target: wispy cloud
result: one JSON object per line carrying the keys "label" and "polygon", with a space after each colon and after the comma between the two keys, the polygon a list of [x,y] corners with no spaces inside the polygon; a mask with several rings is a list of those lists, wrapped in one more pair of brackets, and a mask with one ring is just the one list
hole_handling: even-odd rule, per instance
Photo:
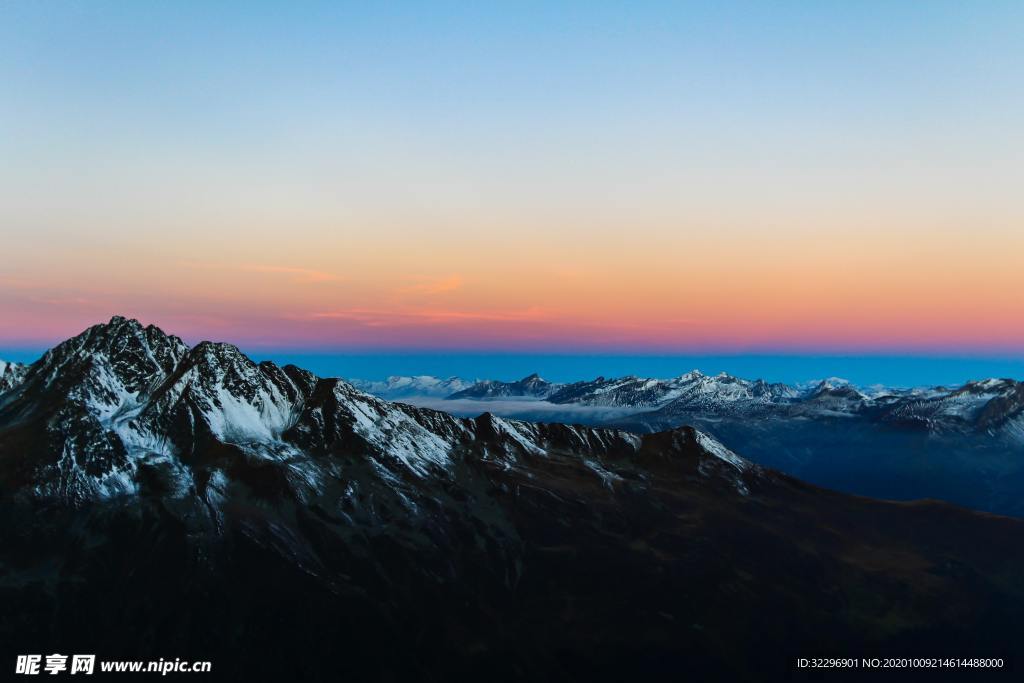
{"label": "wispy cloud", "polygon": [[589,406],[574,404],[553,404],[546,401],[526,398],[490,399],[447,399],[442,397],[420,396],[410,396],[401,398],[402,402],[447,412],[460,416],[476,416],[486,412],[505,417],[545,421],[567,421],[599,424],[650,410],[650,408],[596,406]]}
{"label": "wispy cloud", "polygon": [[12,299],[17,299],[35,306],[74,308],[108,308],[113,301],[109,293],[93,287],[83,286],[70,287],[28,278],[0,276],[0,285],[7,294],[13,294]]}
{"label": "wispy cloud", "polygon": [[550,318],[549,312],[538,308],[531,308],[519,310],[493,311],[473,311],[431,308],[426,309],[384,310],[361,308],[344,309],[316,312],[309,316],[314,319],[337,319],[354,321],[365,325],[378,327],[423,324],[436,324],[455,323],[464,321],[473,322],[519,322],[542,321]]}
{"label": "wispy cloud", "polygon": [[87,307],[98,308],[107,306],[107,304],[94,301],[84,297],[71,296],[67,297],[55,296],[50,297],[30,297],[29,299],[32,303],[42,305],[60,307],[77,307],[75,308]]}
{"label": "wispy cloud", "polygon": [[458,274],[453,274],[446,277],[431,280],[400,288],[398,293],[409,294],[436,294],[454,291],[460,289],[463,285],[463,278]]}
{"label": "wispy cloud", "polygon": [[301,283],[323,283],[340,281],[342,278],[332,273],[312,269],[297,267],[266,264],[231,264],[184,261],[179,264],[183,267],[202,270],[215,270],[256,273],[278,274],[292,277],[293,281]]}

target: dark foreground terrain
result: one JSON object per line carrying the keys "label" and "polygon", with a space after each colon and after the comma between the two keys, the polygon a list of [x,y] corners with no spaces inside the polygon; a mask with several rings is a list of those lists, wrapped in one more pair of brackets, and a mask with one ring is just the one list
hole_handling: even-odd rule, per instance
{"label": "dark foreground terrain", "polygon": [[153,327],[116,317],[51,350],[0,398],[0,636],[7,663],[18,653],[94,653],[104,659],[210,659],[215,667],[205,680],[682,680],[775,680],[793,678],[796,657],[852,656],[1003,657],[1012,669],[1024,630],[1024,523],[932,502],[887,503],[827,491],[749,463],[697,430],[682,428],[641,436],[621,431],[501,420],[488,414],[470,420],[373,398],[338,380],[317,378],[297,368],[253,363],[231,346],[205,343],[191,348]]}

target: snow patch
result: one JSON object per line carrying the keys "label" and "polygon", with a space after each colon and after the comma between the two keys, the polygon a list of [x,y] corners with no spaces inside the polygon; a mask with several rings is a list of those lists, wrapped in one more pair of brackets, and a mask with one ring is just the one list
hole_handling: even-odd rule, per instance
{"label": "snow patch", "polygon": [[710,454],[731,465],[741,472],[749,469],[751,463],[737,455],[716,440],[704,433],[698,430],[694,430],[696,440],[699,445]]}

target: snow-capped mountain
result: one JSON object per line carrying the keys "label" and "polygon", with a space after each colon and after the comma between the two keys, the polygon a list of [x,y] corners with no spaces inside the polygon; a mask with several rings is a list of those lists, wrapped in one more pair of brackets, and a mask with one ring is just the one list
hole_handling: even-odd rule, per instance
{"label": "snow-capped mountain", "polygon": [[21,363],[7,362],[0,359],[0,394],[10,390],[22,382],[27,371],[27,366]]}
{"label": "snow-capped mountain", "polygon": [[394,400],[411,397],[446,397],[469,388],[477,383],[454,376],[443,379],[428,375],[418,375],[416,376],[390,376],[384,381],[375,380],[347,379],[350,384],[361,391],[389,400]]}
{"label": "snow-capped mountain", "polygon": [[1024,444],[1024,383],[1008,379],[990,379],[970,382],[957,389],[904,397],[900,400],[893,401],[880,412],[879,419],[895,424],[920,428],[932,431],[981,431],[989,434],[1009,436]]}
{"label": "snow-capped mountain", "polygon": [[519,396],[543,399],[553,404],[604,407],[639,408],[657,412],[657,416],[667,418],[673,415],[711,414],[752,415],[783,411],[802,402],[821,410],[837,408],[833,404],[845,393],[864,401],[871,400],[850,385],[839,380],[822,381],[810,386],[799,388],[780,383],[769,383],[762,380],[747,380],[722,373],[712,376],[694,370],[674,378],[664,379],[629,376],[618,378],[599,378],[560,385],[543,384],[530,391],[530,381],[538,382],[535,375],[515,383],[491,381],[480,382],[467,390],[448,397],[452,399],[476,398],[485,399],[509,396]]}
{"label": "snow-capped mountain", "polygon": [[233,346],[206,342],[190,349],[179,339],[151,326],[143,328],[137,321],[116,317],[107,324],[94,327],[52,349],[30,367],[21,385],[0,399],[0,422],[14,422],[17,430],[36,435],[33,443],[39,468],[33,477],[37,493],[83,500],[137,492],[141,465],[154,466],[186,473],[182,460],[211,438],[226,443],[275,443],[283,430],[292,424],[302,399],[312,387],[313,375],[290,366],[282,370],[271,363],[255,364]]}
{"label": "snow-capped mountain", "polygon": [[663,379],[629,376],[618,378],[599,378],[560,385],[544,383],[535,375],[513,383],[490,381],[480,382],[469,389],[448,397],[452,399],[518,396],[544,399],[553,404],[657,409],[662,408],[677,412],[705,410],[750,410],[766,406],[788,404],[801,398],[803,391],[785,384],[746,380],[723,373],[711,377],[695,370],[674,378]]}
{"label": "snow-capped mountain", "polygon": [[[484,381],[446,397],[453,400],[466,399],[488,400],[509,397],[532,399],[560,406],[636,409],[628,419],[614,413],[606,413],[613,424],[646,425],[657,430],[706,419],[802,418],[817,419],[854,418],[895,428],[925,429],[936,433],[971,430],[1024,441],[1024,404],[1021,400],[1022,383],[1005,378],[971,382],[959,388],[927,387],[908,388],[860,387],[840,378],[829,378],[795,386],[740,378],[724,373],[712,376],[694,370],[674,378],[605,377],[559,385],[547,383],[535,375],[516,382]],[[526,402],[515,414],[532,416],[543,414]],[[602,413],[594,412],[591,421],[600,421]]]}
{"label": "snow-capped mountain", "polygon": [[685,383],[685,376],[675,380],[646,379],[633,376],[608,379],[602,376],[594,380],[577,382],[565,385],[548,398],[552,403],[563,404],[571,403],[583,405],[628,407],[641,407],[656,406],[664,403],[678,393],[680,384]]}
{"label": "snow-capped mountain", "polygon": [[517,397],[525,397],[543,399],[548,397],[560,389],[561,385],[548,382],[535,373],[516,381],[507,382],[492,380],[478,382],[469,387],[451,394],[447,397],[452,400],[465,399],[479,399]]}
{"label": "snow-capped mountain", "polygon": [[873,404],[873,398],[849,382],[833,379],[823,380],[808,388],[799,395],[799,400],[791,403],[785,412],[791,416],[818,416],[853,415]]}
{"label": "snow-capped mountain", "polygon": [[[7,454],[6,465],[32,484],[34,494],[77,502],[138,494],[144,479],[156,473],[167,485],[185,495],[196,488],[194,462],[212,449],[232,448],[248,458],[291,461],[329,450],[334,443],[357,444],[380,477],[396,481],[408,475],[425,476],[448,467],[457,455],[487,442],[481,429],[497,439],[485,452],[512,464],[520,453],[543,454],[559,429],[566,430],[559,440],[603,448],[614,443],[618,449],[637,450],[642,442],[629,433],[611,432],[583,436],[570,427],[539,428],[535,425],[488,416],[464,421],[440,412],[384,401],[337,379],[321,379],[291,364],[282,368],[269,361],[256,364],[230,344],[204,342],[191,349],[178,338],[119,316],[51,349],[26,371],[23,381],[0,399],[0,426],[19,443],[31,442],[30,450]],[[513,384],[524,391],[543,392],[547,383],[535,375]],[[306,465],[300,475],[314,481],[328,475]]]}
{"label": "snow-capped mountain", "polygon": [[716,414],[725,412],[734,414],[743,413],[754,414],[791,403],[799,398],[799,393],[793,388],[783,384],[767,383],[762,380],[748,381],[724,373],[714,376],[708,376],[695,371],[684,376],[677,384],[677,392],[658,409],[665,415],[696,413]]}
{"label": "snow-capped mountain", "polygon": [[[297,367],[253,362],[232,345],[204,342],[192,347],[154,327],[117,317],[55,347],[27,369],[22,382],[0,396],[0,594],[5,599],[0,638],[5,655],[37,651],[41,643],[66,643],[116,659],[212,659],[225,679],[276,678],[323,680],[324,662],[344,661],[345,673],[361,680],[479,680],[486,677],[506,680],[625,680],[642,670],[649,679],[677,680],[680,670],[711,680],[725,671],[743,680],[774,679],[791,672],[779,651],[820,652],[862,643],[881,648],[919,642],[937,649],[983,643],[987,655],[1011,654],[1018,645],[1024,599],[1006,578],[1024,566],[1024,523],[933,503],[893,505],[822,490],[750,462],[705,432],[686,426],[650,434],[504,419],[485,413],[469,420],[372,396],[339,379],[319,378]],[[693,377],[684,387],[718,387],[744,401],[773,393],[769,387]],[[984,386],[1009,413],[1014,412],[1015,388]]]}
{"label": "snow-capped mountain", "polygon": [[696,370],[671,379],[638,378],[633,376],[616,379],[598,378],[592,381],[569,384],[548,399],[554,403],[576,403],[584,405],[658,408],[672,405],[679,409],[721,408],[727,406],[744,405],[748,406],[784,402],[799,396],[796,390],[783,384],[768,384],[761,380],[751,381],[740,379],[724,373],[714,376],[708,376]]}

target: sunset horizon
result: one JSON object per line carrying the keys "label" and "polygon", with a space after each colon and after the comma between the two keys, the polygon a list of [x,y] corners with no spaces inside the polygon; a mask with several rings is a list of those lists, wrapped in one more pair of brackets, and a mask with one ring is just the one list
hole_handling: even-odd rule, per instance
{"label": "sunset horizon", "polygon": [[[571,4],[539,9],[528,22],[507,6],[460,11],[402,5],[377,10],[311,2],[300,11],[236,14],[227,9],[83,4],[66,14],[35,3],[9,7],[0,35],[1,72],[12,91],[0,109],[4,130],[0,217],[6,227],[0,275],[0,349],[50,344],[117,313],[153,322],[190,339],[213,338],[257,348],[530,350],[704,353],[878,353],[1024,357],[1022,140],[1011,131],[1024,114],[1019,85],[1024,66],[1010,8],[902,7],[873,3],[844,7],[639,8],[625,20],[610,9]],[[198,66],[189,55],[213,49],[223,58]]]}

